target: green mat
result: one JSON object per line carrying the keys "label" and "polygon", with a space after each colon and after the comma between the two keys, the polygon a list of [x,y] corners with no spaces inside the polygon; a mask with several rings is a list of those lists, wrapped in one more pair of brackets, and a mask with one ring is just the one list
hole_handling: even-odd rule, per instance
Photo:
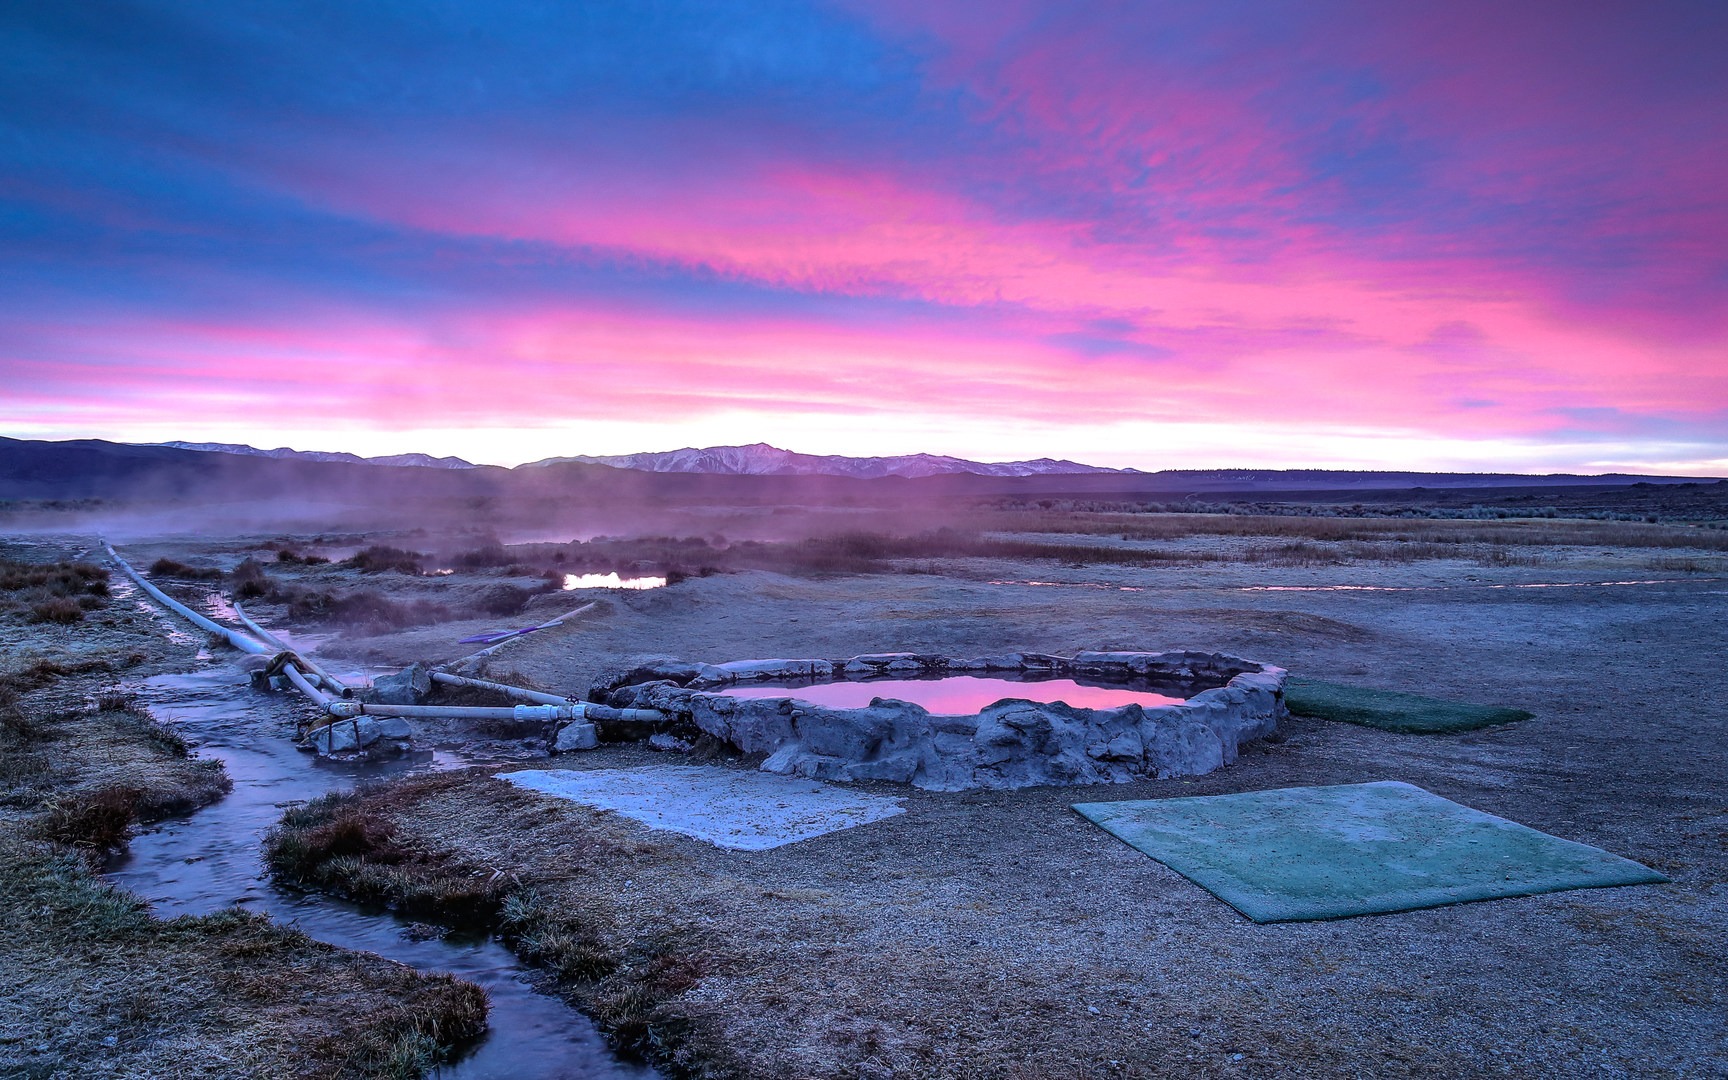
{"label": "green mat", "polygon": [[1530,719],[1533,715],[1525,710],[1448,701],[1402,692],[1370,689],[1293,676],[1286,681],[1285,691],[1287,708],[1296,715],[1358,724],[1400,733],[1430,734],[1460,732]]}
{"label": "green mat", "polygon": [[1564,840],[1453,802],[1407,783],[1387,781],[1363,784],[1279,789],[1220,796],[1074,804],[1074,809],[1120,839],[1205,888],[1255,922],[1303,921],[1385,913],[1579,888],[1666,882],[1668,878],[1642,865],[1590,846]]}

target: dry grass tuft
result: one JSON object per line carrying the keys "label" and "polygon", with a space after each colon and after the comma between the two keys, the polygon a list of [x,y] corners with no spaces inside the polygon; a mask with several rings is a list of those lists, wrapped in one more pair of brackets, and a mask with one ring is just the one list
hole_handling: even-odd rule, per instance
{"label": "dry grass tuft", "polygon": [[109,593],[108,570],[86,562],[27,563],[0,557],[0,613],[23,613],[31,623],[70,625],[83,621],[85,613],[105,606]]}
{"label": "dry grass tuft", "polygon": [[399,796],[388,787],[363,793],[336,793],[289,811],[266,839],[266,859],[276,877],[298,886],[324,888],[361,902],[381,904],[412,916],[488,924],[496,918],[505,900],[505,887],[496,874],[461,865],[401,842],[390,814]]}
{"label": "dry grass tuft", "polygon": [[427,555],[383,545],[373,545],[362,550],[342,563],[343,566],[354,568],[366,573],[394,572],[415,576],[422,574],[422,565]]}
{"label": "dry grass tuft", "polygon": [[71,792],[52,799],[45,807],[46,813],[38,828],[39,836],[58,844],[104,852],[124,848],[132,825],[137,819],[142,792],[135,787],[109,786],[86,792]]}
{"label": "dry grass tuft", "polygon": [[148,569],[152,577],[169,577],[183,580],[206,581],[222,580],[223,572],[219,569],[207,567],[194,567],[167,557],[163,557],[154,561]]}

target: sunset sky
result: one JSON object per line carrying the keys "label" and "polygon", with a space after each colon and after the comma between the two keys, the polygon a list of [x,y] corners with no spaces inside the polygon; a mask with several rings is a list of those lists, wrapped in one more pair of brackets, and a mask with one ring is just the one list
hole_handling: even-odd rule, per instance
{"label": "sunset sky", "polygon": [[376,454],[418,450],[488,462],[763,441],[814,454],[947,453],[988,460],[1048,456],[1143,468],[1251,465],[1728,474],[1728,3],[1701,1],[1188,2],[529,3],[510,0],[404,0],[398,3],[24,2],[0,10],[0,432],[14,437],[219,440]]}

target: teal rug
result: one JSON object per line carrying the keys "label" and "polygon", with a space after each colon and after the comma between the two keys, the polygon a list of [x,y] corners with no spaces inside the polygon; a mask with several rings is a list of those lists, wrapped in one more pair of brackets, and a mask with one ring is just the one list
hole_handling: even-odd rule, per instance
{"label": "teal rug", "polygon": [[1531,719],[1534,715],[1526,710],[1442,700],[1403,692],[1370,689],[1291,676],[1285,683],[1286,705],[1293,714],[1372,727],[1397,733],[1444,734],[1464,732]]}
{"label": "teal rug", "polygon": [[1388,781],[1363,784],[1289,788],[1219,796],[1074,804],[1074,809],[1118,838],[1202,886],[1255,922],[1305,921],[1384,913],[1581,888],[1666,882],[1668,878],[1642,865],[1591,846],[1564,840],[1451,801],[1406,783]]}

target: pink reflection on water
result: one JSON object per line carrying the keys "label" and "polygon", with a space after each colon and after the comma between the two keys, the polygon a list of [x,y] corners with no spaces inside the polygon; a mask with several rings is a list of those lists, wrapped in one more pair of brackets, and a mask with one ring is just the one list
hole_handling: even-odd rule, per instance
{"label": "pink reflection on water", "polygon": [[720,692],[730,696],[755,699],[790,697],[831,708],[862,708],[878,696],[911,702],[939,715],[971,715],[1005,698],[1064,703],[1078,708],[1113,709],[1134,703],[1147,707],[1181,704],[1187,699],[1149,691],[1115,687],[1085,686],[1067,678],[1027,682],[976,676],[954,676],[936,680],[906,680],[844,681],[793,687],[766,685],[734,686]]}

